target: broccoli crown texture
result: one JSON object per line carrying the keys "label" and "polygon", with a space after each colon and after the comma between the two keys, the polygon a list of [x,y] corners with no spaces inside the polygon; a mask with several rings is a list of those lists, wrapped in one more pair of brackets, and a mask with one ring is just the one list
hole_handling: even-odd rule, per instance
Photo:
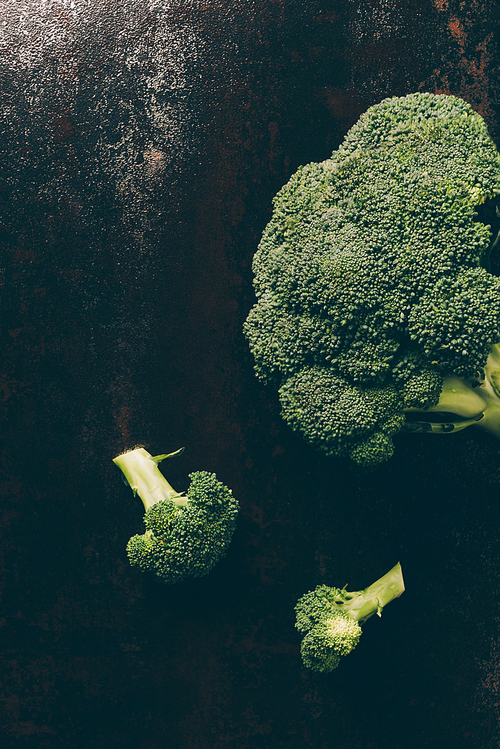
{"label": "broccoli crown texture", "polygon": [[151,457],[143,448],[124,454],[115,459],[133,490],[142,498],[146,511],[144,517],[146,532],[141,535],[134,535],[127,544],[127,555],[132,565],[153,573],[167,583],[176,583],[185,579],[205,576],[224,555],[234,532],[239,506],[230,489],[221,483],[214,474],[202,471],[189,474],[190,482],[186,495],[176,493],[157,468],[157,463],[168,456]]}
{"label": "broccoli crown texture", "polygon": [[321,672],[328,672],[333,670],[339,665],[341,657],[350,653],[358,644],[362,633],[361,624],[374,614],[380,616],[384,607],[404,592],[404,584],[401,567],[398,562],[388,573],[364,590],[353,592],[324,585],[320,585],[300,598],[296,606],[296,629],[304,635],[301,645],[301,654],[304,665],[313,670]]}
{"label": "broccoli crown texture", "polygon": [[486,270],[494,238],[491,224],[497,223],[494,202],[500,193],[500,158],[482,118],[463,100],[450,96],[421,93],[384,100],[363,114],[330,160],[300,168],[275,197],[273,213],[253,261],[256,302],[244,326],[260,379],[277,387],[287,423],[326,453],[347,456],[364,467],[378,465],[392,455],[392,436],[403,428],[406,408],[425,409],[437,405],[445,377],[473,378],[486,363],[492,345],[500,340],[500,281]]}
{"label": "broccoli crown texture", "polygon": [[303,662],[306,667],[319,672],[328,672],[333,670],[340,664],[340,657],[348,654],[355,648],[359,641],[362,631],[361,626],[342,611],[337,611],[319,621],[304,637],[301,644],[301,654]]}

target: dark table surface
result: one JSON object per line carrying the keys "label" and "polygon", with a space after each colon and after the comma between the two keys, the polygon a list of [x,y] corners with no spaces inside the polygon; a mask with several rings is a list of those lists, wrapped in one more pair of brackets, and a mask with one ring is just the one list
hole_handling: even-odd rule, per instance
{"label": "dark table surface", "polygon": [[[500,139],[499,10],[493,0],[265,0],[4,0],[0,5],[0,121],[1,351],[1,494],[0,719],[3,747],[62,749],[305,749],[494,749],[500,741],[499,444],[487,435],[467,430],[451,437],[401,436],[391,462],[366,475],[315,452],[283,425],[276,394],[257,382],[241,326],[253,302],[251,259],[270,214],[272,197],[299,165],[328,158],[363,110],[385,97],[421,91],[461,95],[484,117],[496,142]],[[226,559],[206,578],[164,587],[130,567],[124,550],[129,536],[142,530],[142,505],[122,483],[111,458],[138,443],[154,454],[187,448],[170,466],[171,484],[184,489],[190,470],[211,470],[232,488],[241,505],[238,528]],[[334,674],[320,675],[302,668],[293,610],[297,598],[318,583],[362,588],[401,560],[408,590],[384,614],[368,623],[359,646]]]}

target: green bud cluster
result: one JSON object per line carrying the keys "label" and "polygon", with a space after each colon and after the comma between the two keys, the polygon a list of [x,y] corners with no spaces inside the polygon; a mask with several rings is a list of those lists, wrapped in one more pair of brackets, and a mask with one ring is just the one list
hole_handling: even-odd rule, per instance
{"label": "green bud cluster", "polygon": [[[362,465],[374,465],[390,457],[392,437],[403,424],[403,406],[426,408],[437,403],[440,383],[449,375],[468,377],[485,365],[492,344],[500,341],[500,282],[485,270],[494,236],[490,225],[477,219],[484,204],[500,195],[500,158],[481,117],[463,100],[450,96],[419,93],[388,99],[370,108],[348,133],[342,146],[325,162],[301,167],[275,197],[273,216],[264,233],[253,263],[257,303],[248,315],[245,328],[258,377],[278,389],[287,423],[328,454],[347,455]],[[355,398],[355,416],[346,413]],[[387,403],[387,425],[381,413]],[[336,407],[333,403],[335,394],[342,394]],[[369,394],[359,406],[362,390]],[[376,407],[377,393],[382,406]]]}

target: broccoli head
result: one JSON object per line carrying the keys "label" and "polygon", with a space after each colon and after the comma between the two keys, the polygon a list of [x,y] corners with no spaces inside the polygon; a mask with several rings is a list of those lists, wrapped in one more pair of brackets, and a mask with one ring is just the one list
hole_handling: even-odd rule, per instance
{"label": "broccoli head", "polygon": [[121,469],[125,481],[142,500],[145,510],[144,522],[146,529],[145,534],[132,536],[127,545],[127,554],[131,565],[153,573],[166,583],[176,583],[185,579],[205,576],[224,555],[234,532],[239,506],[231,491],[219,481],[214,474],[202,471],[189,474],[190,482],[186,495],[177,493],[170,485],[158,468],[158,463],[180,453],[183,449],[171,454],[153,457],[143,448],[138,448],[115,457],[113,462]]}
{"label": "broccoli head", "polygon": [[304,635],[301,646],[302,659],[305,666],[315,671],[329,672],[338,667],[341,657],[350,653],[358,645],[362,631],[361,625],[374,614],[381,616],[383,608],[391,601],[401,595],[405,590],[400,563],[399,563],[384,576],[364,590],[353,592],[324,585],[320,585],[300,598],[295,609],[296,613],[296,627],[300,633]]}
{"label": "broccoli head", "polygon": [[[485,409],[498,408],[487,371],[489,359],[500,342],[500,280],[488,272],[490,254],[499,233],[500,157],[481,117],[464,101],[452,96],[418,93],[384,100],[364,113],[329,160],[300,168],[276,196],[272,218],[266,228],[252,265],[257,302],[246,319],[245,329],[259,379],[277,388],[286,422],[310,442],[330,455],[347,456],[363,467],[373,467],[392,455],[394,435],[401,431],[426,431],[420,412],[431,409],[443,412],[441,397],[445,394],[448,410],[441,433],[452,431],[448,425],[465,423],[451,401],[450,376],[481,397],[488,387]],[[470,423],[495,431],[483,407]]]}

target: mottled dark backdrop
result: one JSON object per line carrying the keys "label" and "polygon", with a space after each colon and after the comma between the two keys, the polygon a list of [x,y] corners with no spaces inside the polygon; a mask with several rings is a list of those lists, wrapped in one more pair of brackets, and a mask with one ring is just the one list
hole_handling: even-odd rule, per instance
{"label": "mottled dark backdrop", "polygon": [[[256,382],[241,327],[252,303],[251,258],[270,213],[272,196],[300,164],[327,158],[362,111],[385,97],[421,90],[461,95],[486,119],[495,140],[500,141],[499,9],[488,0],[0,0],[0,28],[1,412],[1,511],[0,704],[1,746],[31,749],[303,749],[495,749],[500,740],[499,444],[487,435],[468,430],[452,437],[400,437],[396,456],[384,467],[363,476],[315,453],[281,423],[276,395]],[[173,485],[184,488],[189,470],[213,470],[233,489],[242,507],[237,533],[226,560],[207,578],[164,588],[129,567],[124,550],[129,536],[141,529],[142,507],[122,483],[110,458],[139,442],[155,453],[187,448],[171,467]],[[370,620],[357,650],[330,676],[303,670],[292,610],[299,595],[319,583],[364,587],[400,559],[408,590],[379,620]]]}

